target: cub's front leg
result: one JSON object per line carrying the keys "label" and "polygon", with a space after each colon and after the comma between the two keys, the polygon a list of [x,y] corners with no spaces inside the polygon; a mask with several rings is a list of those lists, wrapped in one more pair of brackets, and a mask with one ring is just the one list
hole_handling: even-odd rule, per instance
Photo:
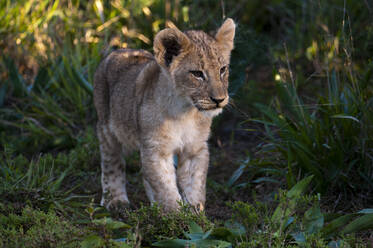
{"label": "cub's front leg", "polygon": [[196,210],[200,211],[204,209],[206,196],[206,181],[207,173],[208,169],[209,157],[208,147],[206,142],[200,144],[193,144],[193,146],[185,148],[179,156],[179,162],[177,172],[177,178],[180,189],[181,194],[186,202],[187,202],[196,208]]}
{"label": "cub's front leg", "polygon": [[175,210],[179,209],[179,201],[181,201],[181,197],[178,190],[176,179],[176,175],[174,166],[172,153],[164,152],[159,146],[155,145],[150,146],[144,146],[141,150],[141,158],[144,182],[145,189],[148,197],[151,202],[155,201],[159,203],[163,206],[166,211]]}

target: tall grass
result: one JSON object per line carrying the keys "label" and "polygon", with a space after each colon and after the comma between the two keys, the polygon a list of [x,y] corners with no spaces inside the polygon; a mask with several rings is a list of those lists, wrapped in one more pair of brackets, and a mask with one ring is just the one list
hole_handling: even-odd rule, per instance
{"label": "tall grass", "polygon": [[256,104],[265,117],[264,124],[267,130],[266,134],[274,151],[279,152],[284,159],[288,170],[287,174],[288,184],[293,185],[296,181],[298,175],[313,175],[319,192],[325,192],[336,189],[345,191],[364,192],[371,192],[373,188],[373,170],[372,166],[373,160],[373,104],[373,94],[372,89],[364,88],[357,84],[358,88],[354,88],[351,84],[340,82],[334,71],[331,76],[327,91],[325,96],[319,96],[317,104],[304,104],[293,85],[284,82],[278,84],[278,99],[272,107]]}
{"label": "tall grass", "polygon": [[[289,186],[294,185],[299,178],[308,175],[313,175],[317,191],[325,193],[339,191],[348,196],[348,192],[360,194],[365,198],[373,189],[373,101],[372,74],[373,64],[357,45],[365,47],[371,42],[369,34],[366,39],[354,42],[355,38],[360,36],[368,26],[357,26],[356,23],[364,23],[359,16],[350,16],[358,9],[351,2],[345,1],[336,5],[329,4],[329,13],[332,17],[328,16],[324,5],[319,6],[317,14],[310,9],[306,16],[314,15],[324,31],[320,33],[313,24],[302,26],[307,31],[315,32],[313,38],[301,32],[295,32],[295,39],[284,43],[283,48],[278,53],[278,64],[273,76],[276,80],[276,95],[270,106],[255,104],[264,117],[260,122],[264,124],[265,132],[268,142],[266,149],[271,148],[272,152],[280,154],[279,158],[283,160],[283,166],[286,170],[287,182]],[[366,10],[362,12],[363,17],[370,11]],[[305,41],[311,45],[303,47]],[[294,40],[298,42],[294,47]],[[309,76],[304,75],[309,71]]]}
{"label": "tall grass", "polygon": [[[247,76],[233,72],[232,78],[235,82],[235,86],[239,85],[236,96],[237,107],[241,109],[245,107],[238,104],[246,104],[250,119],[263,124],[265,141],[260,144],[258,156],[247,160],[235,172],[227,184],[232,185],[242,176],[244,170],[249,170],[248,184],[266,181],[276,182],[273,178],[286,177],[288,186],[293,186],[299,179],[312,174],[318,192],[335,194],[337,190],[346,198],[350,191],[367,199],[372,190],[373,126],[373,93],[372,62],[370,55],[372,50],[371,9],[370,3],[334,0],[326,2],[306,1],[272,1],[261,10],[262,5],[257,2],[240,2],[242,8],[236,13],[243,19],[247,18],[243,10],[252,11],[251,23],[256,23],[257,30],[251,30],[251,37],[246,27],[238,26],[244,30],[247,42],[239,40],[236,42],[241,72],[245,70]],[[260,59],[250,56],[256,54],[262,50]],[[270,85],[270,92],[263,93],[263,89]],[[273,14],[269,17],[258,14],[264,12]],[[261,70],[267,65],[273,72]],[[256,74],[265,80],[257,82]],[[260,44],[256,47],[254,42],[261,40]]]}

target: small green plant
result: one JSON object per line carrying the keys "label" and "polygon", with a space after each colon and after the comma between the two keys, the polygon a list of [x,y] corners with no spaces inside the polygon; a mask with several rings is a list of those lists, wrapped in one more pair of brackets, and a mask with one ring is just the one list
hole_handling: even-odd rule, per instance
{"label": "small green plant", "polygon": [[365,209],[355,214],[338,215],[338,216],[322,213],[319,204],[319,197],[305,194],[305,193],[313,177],[312,175],[300,181],[288,191],[282,191],[278,194],[279,202],[275,209],[271,211],[261,203],[257,203],[254,206],[246,203],[236,202],[232,206],[234,211],[233,220],[243,225],[246,231],[240,238],[234,240],[238,247],[260,247],[265,244],[270,243],[277,247],[287,247],[295,244],[301,247],[333,247],[344,244],[348,247],[348,243],[353,244],[359,247],[359,241],[348,235],[363,230],[369,230],[373,228],[372,216],[372,209]]}
{"label": "small green plant", "polygon": [[46,213],[27,206],[19,214],[10,212],[7,208],[7,213],[3,214],[4,209],[2,208],[0,214],[0,247],[14,248],[23,247],[37,248],[42,247],[79,247],[79,239],[84,236],[87,232],[86,230],[82,229],[63,218],[57,216],[53,210],[50,210]]}
{"label": "small green plant", "polygon": [[133,234],[127,230],[131,228],[131,226],[121,221],[109,217],[109,213],[101,211],[104,209],[101,207],[96,207],[92,199],[85,212],[89,214],[89,221],[86,230],[89,230],[89,233],[84,237],[80,243],[82,248],[94,248],[115,247],[119,248],[132,247],[135,245],[136,239],[133,240]]}
{"label": "small green plant", "polygon": [[[92,222],[95,226],[91,229],[94,229],[96,233],[87,236],[80,242],[81,248],[89,248],[94,247],[98,248],[103,247],[130,247],[127,242],[127,238],[121,237],[123,238],[113,238],[115,230],[116,231],[130,228],[130,226],[120,221],[116,221],[109,217],[104,217],[97,219],[93,219]],[[122,236],[124,233],[122,231]]]}
{"label": "small green plant", "polygon": [[194,222],[189,223],[189,233],[184,233],[185,237],[188,238],[187,240],[183,239],[178,239],[159,241],[151,245],[158,247],[173,247],[177,248],[192,247],[209,248],[207,247],[219,247],[221,248],[233,246],[228,242],[221,240],[214,239],[212,236],[213,228],[205,233],[202,228]]}
{"label": "small green plant", "polygon": [[162,240],[166,238],[180,238],[184,236],[184,232],[188,230],[189,224],[193,222],[205,229],[211,229],[213,225],[207,218],[204,213],[200,213],[196,214],[189,206],[181,205],[180,211],[168,213],[164,213],[160,207],[156,203],[151,206],[144,206],[134,211],[127,210],[123,219],[130,225],[138,228],[131,231],[135,233],[138,232],[141,237],[141,245],[149,245],[158,240]]}

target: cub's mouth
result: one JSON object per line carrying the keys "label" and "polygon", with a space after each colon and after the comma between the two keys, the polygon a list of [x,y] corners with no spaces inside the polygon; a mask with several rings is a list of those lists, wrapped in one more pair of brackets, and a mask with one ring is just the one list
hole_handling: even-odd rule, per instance
{"label": "cub's mouth", "polygon": [[212,106],[203,106],[195,104],[195,107],[200,111],[206,111],[220,109],[223,107],[217,107],[216,105]]}
{"label": "cub's mouth", "polygon": [[195,107],[200,111],[205,111],[216,110],[221,109],[226,106],[229,100],[228,101],[228,97],[224,98],[226,99],[217,100],[212,98],[209,100],[203,100],[193,101]]}

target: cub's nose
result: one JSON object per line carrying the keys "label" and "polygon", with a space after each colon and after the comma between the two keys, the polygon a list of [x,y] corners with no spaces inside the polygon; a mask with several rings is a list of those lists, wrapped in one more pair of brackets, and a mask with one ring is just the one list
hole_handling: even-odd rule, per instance
{"label": "cub's nose", "polygon": [[210,97],[210,99],[218,105],[226,99],[224,98],[216,98]]}

